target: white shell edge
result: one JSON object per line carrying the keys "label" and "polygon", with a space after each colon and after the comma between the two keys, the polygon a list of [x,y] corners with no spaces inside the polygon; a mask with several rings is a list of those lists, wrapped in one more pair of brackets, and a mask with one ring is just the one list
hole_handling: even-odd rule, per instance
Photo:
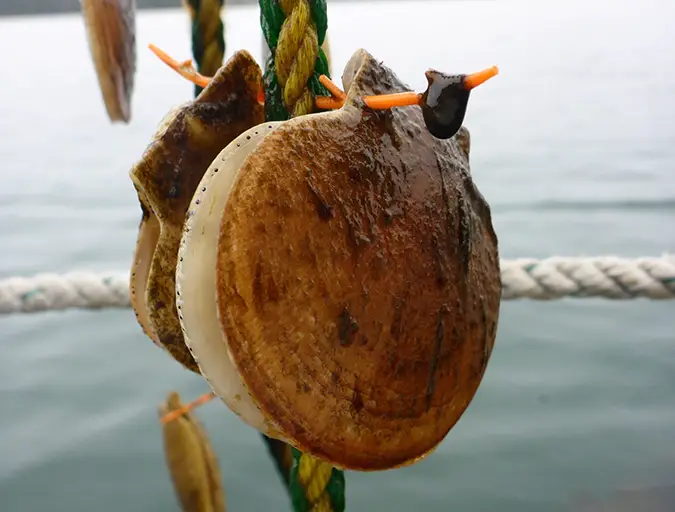
{"label": "white shell edge", "polygon": [[202,374],[213,390],[229,408],[251,427],[271,437],[280,438],[279,432],[273,422],[266,418],[253,399],[241,378],[231,356],[227,339],[220,326],[218,315],[216,283],[217,246],[222,214],[239,170],[248,156],[268,134],[275,130],[283,122],[267,122],[245,131],[220,152],[205,173],[193,197],[188,210],[179,249],[176,273],[176,303],[185,342],[199,367]]}

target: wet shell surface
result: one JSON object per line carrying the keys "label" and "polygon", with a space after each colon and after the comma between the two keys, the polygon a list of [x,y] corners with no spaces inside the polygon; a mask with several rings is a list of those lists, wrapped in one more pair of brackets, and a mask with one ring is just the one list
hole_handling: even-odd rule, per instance
{"label": "wet shell surface", "polygon": [[491,354],[496,334],[501,291],[497,242],[488,205],[472,181],[469,169],[469,132],[463,127],[452,139],[438,140],[428,133],[418,107],[375,112],[362,105],[362,96],[408,90],[392,72],[361,49],[351,58],[342,77],[348,97],[342,109],[254,128],[220,154],[201,182],[190,206],[177,275],[186,339],[205,377],[228,405],[252,425],[344,469],[379,470],[413,463],[433,450],[460,418],[477,391]]}
{"label": "wet shell surface", "polygon": [[143,331],[185,367],[195,372],[200,372],[184,342],[175,302],[175,277],[179,244],[188,207],[200,181],[209,165],[223,148],[245,130],[262,122],[264,118],[263,108],[257,100],[259,85],[262,79],[260,68],[248,52],[240,51],[232,57],[194,101],[178,108],[164,120],[150,145],[130,173],[141,204],[142,216],[131,275],[131,302]]}

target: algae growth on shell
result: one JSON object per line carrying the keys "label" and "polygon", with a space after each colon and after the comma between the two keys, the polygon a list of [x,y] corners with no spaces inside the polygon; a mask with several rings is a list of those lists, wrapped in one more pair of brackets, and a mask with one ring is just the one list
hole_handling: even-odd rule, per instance
{"label": "algae growth on shell", "polygon": [[175,276],[178,247],[188,206],[199,182],[208,166],[220,150],[243,131],[263,121],[263,110],[257,99],[261,74],[260,68],[248,52],[239,51],[232,57],[194,101],[177,109],[162,125],[141,159],[131,171],[131,178],[137,191],[143,212],[131,278],[131,292],[132,304],[146,334],[169,351],[172,356],[184,366],[196,372],[198,368],[184,343],[175,303]]}

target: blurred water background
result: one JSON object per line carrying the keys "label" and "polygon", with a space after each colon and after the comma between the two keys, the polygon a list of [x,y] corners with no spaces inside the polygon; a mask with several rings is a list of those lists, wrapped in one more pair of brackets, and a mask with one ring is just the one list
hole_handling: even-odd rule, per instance
{"label": "blurred water background", "polygon": [[[675,249],[675,4],[669,0],[475,1],[329,2],[329,31],[336,77],[354,50],[363,46],[418,90],[424,89],[426,67],[465,73],[498,63],[502,74],[473,93],[466,122],[472,133],[472,173],[491,205],[502,257],[568,255],[656,256]],[[504,302],[496,347],[484,381],[472,405],[435,454],[413,467],[384,473],[347,475],[348,510],[533,512],[575,510],[580,499],[608,500],[617,489],[675,485],[675,312],[672,302],[568,300],[548,303]],[[161,117],[174,105],[192,97],[192,86],[172,73],[145,48],[151,41],[178,58],[190,58],[188,17],[183,10],[142,11],[137,17],[138,68],[131,125],[111,125],[107,120],[88,51],[82,20],[77,14],[0,19],[0,277],[75,270],[128,270],[141,211],[127,171],[142,152]],[[206,383],[184,371],[142,335],[130,309],[97,312],[64,312],[0,318],[0,511],[178,511],[164,461],[156,407],[170,389],[177,389],[187,401],[206,391]],[[287,498],[260,438],[215,401],[199,410],[220,458],[229,511],[289,510]],[[259,59],[261,44],[257,5],[229,7],[226,13],[227,52],[246,47]],[[675,510],[673,496],[663,510]]]}

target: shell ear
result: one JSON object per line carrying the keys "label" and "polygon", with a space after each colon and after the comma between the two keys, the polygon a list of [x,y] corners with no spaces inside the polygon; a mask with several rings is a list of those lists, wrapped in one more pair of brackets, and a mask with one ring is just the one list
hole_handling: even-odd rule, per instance
{"label": "shell ear", "polygon": [[470,147],[471,143],[469,130],[463,126],[459,130],[455,136],[459,148],[462,153],[468,161],[470,157]]}
{"label": "shell ear", "polygon": [[262,72],[259,66],[250,53],[244,50],[239,50],[225,63],[211,79],[209,83],[197,97],[194,101],[195,104],[202,103],[216,103],[230,101],[234,94],[257,94],[258,88],[258,84],[262,82]]}

